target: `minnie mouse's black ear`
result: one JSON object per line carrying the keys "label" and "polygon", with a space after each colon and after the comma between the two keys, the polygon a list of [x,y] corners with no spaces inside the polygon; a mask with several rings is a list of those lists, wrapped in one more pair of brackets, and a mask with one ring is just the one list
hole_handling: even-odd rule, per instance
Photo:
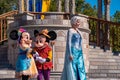
{"label": "minnie mouse's black ear", "polygon": [[39,35],[39,31],[35,30],[34,31],[34,35],[35,37]]}
{"label": "minnie mouse's black ear", "polygon": [[55,40],[57,37],[57,35],[55,31],[49,31],[48,35],[51,37],[50,40]]}
{"label": "minnie mouse's black ear", "polygon": [[12,30],[9,35],[9,37],[13,40],[17,40],[18,38],[18,31],[16,30]]}

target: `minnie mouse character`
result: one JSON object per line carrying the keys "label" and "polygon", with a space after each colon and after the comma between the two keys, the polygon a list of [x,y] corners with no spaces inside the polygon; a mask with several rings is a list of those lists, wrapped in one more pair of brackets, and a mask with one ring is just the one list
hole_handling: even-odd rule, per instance
{"label": "minnie mouse character", "polygon": [[40,80],[44,80],[42,78],[43,75],[44,79],[45,80],[50,80],[50,71],[53,67],[52,60],[52,50],[50,46],[49,45],[49,41],[51,40],[55,40],[57,36],[55,32],[54,31],[50,31],[50,33],[47,29],[43,29],[39,34],[39,31],[35,30],[34,32],[35,38],[35,49],[34,47],[35,51],[39,52],[37,53],[39,54],[35,56],[36,64],[38,71],[38,78],[36,79]]}
{"label": "minnie mouse character", "polygon": [[27,80],[31,77],[36,77],[38,74],[34,59],[32,55],[36,53],[32,50],[31,46],[32,40],[30,40],[30,35],[27,31],[22,28],[21,27],[18,31],[16,30],[11,31],[10,36],[11,39],[14,40],[18,40],[19,48],[19,52],[16,64],[16,75],[14,75],[18,78],[21,78],[22,76],[22,80]]}

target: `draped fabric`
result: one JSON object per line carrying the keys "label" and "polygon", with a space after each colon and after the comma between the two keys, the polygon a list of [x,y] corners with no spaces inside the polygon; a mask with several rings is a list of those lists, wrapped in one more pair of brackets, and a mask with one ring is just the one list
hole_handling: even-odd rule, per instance
{"label": "draped fabric", "polygon": [[[79,30],[79,33],[77,32],[73,29],[69,29],[67,35],[67,39],[66,50],[65,57],[64,66],[61,78],[61,80],[87,80],[86,77],[86,76],[84,61],[82,49],[82,37]],[[73,60],[71,62],[70,57],[71,56],[73,56]]]}
{"label": "draped fabric", "polygon": [[[33,0],[29,0],[29,11],[34,11],[33,8],[34,10],[33,6],[35,5],[35,11],[38,12],[45,12],[49,11],[50,1],[51,0],[35,0],[35,4],[34,5]],[[44,15],[39,16],[41,15],[37,15],[37,19],[38,18],[44,19]]]}
{"label": "draped fabric", "polygon": [[42,12],[46,12],[49,11],[50,1],[51,0],[42,0]]}
{"label": "draped fabric", "polygon": [[[50,0],[42,0],[42,12],[46,12],[49,11]],[[44,19],[44,15],[43,16],[42,14],[41,19]]]}
{"label": "draped fabric", "polygon": [[50,1],[51,0],[36,0],[36,12],[45,12],[49,11]]}
{"label": "draped fabric", "polygon": [[[49,11],[50,0],[36,0],[36,12],[45,12]],[[42,19],[44,19],[44,15],[41,15],[41,20]],[[39,17],[40,19],[40,16],[38,16]]]}
{"label": "draped fabric", "polygon": [[29,11],[33,11],[33,7],[32,4],[33,6],[33,1],[31,0],[29,0]]}
{"label": "draped fabric", "polygon": [[42,0],[36,0],[36,12],[42,12]]}

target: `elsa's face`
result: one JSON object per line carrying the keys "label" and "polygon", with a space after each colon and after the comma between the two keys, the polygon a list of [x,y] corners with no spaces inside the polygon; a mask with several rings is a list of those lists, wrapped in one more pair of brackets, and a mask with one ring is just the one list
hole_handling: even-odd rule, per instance
{"label": "elsa's face", "polygon": [[80,20],[78,19],[77,18],[76,25],[77,26],[79,27],[80,25]]}
{"label": "elsa's face", "polygon": [[78,18],[73,25],[72,27],[77,28],[80,26],[80,20]]}

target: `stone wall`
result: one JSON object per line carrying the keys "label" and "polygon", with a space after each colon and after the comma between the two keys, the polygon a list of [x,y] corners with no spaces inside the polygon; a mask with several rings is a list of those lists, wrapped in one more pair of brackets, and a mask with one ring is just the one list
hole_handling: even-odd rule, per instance
{"label": "stone wall", "polygon": [[[51,16],[49,12],[49,16],[45,17],[46,18],[42,20],[40,19],[35,19],[33,15],[24,14],[22,15],[18,15],[14,18],[16,18],[14,22],[12,23],[10,23],[9,29],[8,33],[9,33],[13,30],[15,29],[18,30],[20,26],[21,26],[28,31],[31,35],[32,39],[34,39],[34,32],[33,32],[35,29],[41,31],[41,30],[47,28],[50,32],[50,30],[54,30],[57,34],[57,39],[55,40],[55,44],[52,46],[53,50],[53,60],[54,66],[53,71],[59,71],[61,72],[63,68],[64,60],[65,53],[66,43],[67,30],[71,27],[70,22],[69,20],[63,19],[62,15],[61,14],[61,18],[58,19],[57,17],[49,17]],[[82,15],[78,15],[82,18],[82,22],[80,30],[82,31],[83,39],[83,50],[85,62],[86,70],[88,73],[89,63],[88,57],[89,53],[89,32],[90,32],[86,16]],[[8,47],[9,45],[8,51],[8,55],[9,63],[13,65],[14,66],[15,66],[16,58],[17,58],[18,50],[17,41],[14,41],[9,38],[8,39]],[[58,12],[57,15],[53,14],[55,15],[53,16],[58,16]],[[28,17],[25,17],[26,15]],[[22,17],[23,15],[24,17]],[[22,19],[23,18],[25,19]]]}

